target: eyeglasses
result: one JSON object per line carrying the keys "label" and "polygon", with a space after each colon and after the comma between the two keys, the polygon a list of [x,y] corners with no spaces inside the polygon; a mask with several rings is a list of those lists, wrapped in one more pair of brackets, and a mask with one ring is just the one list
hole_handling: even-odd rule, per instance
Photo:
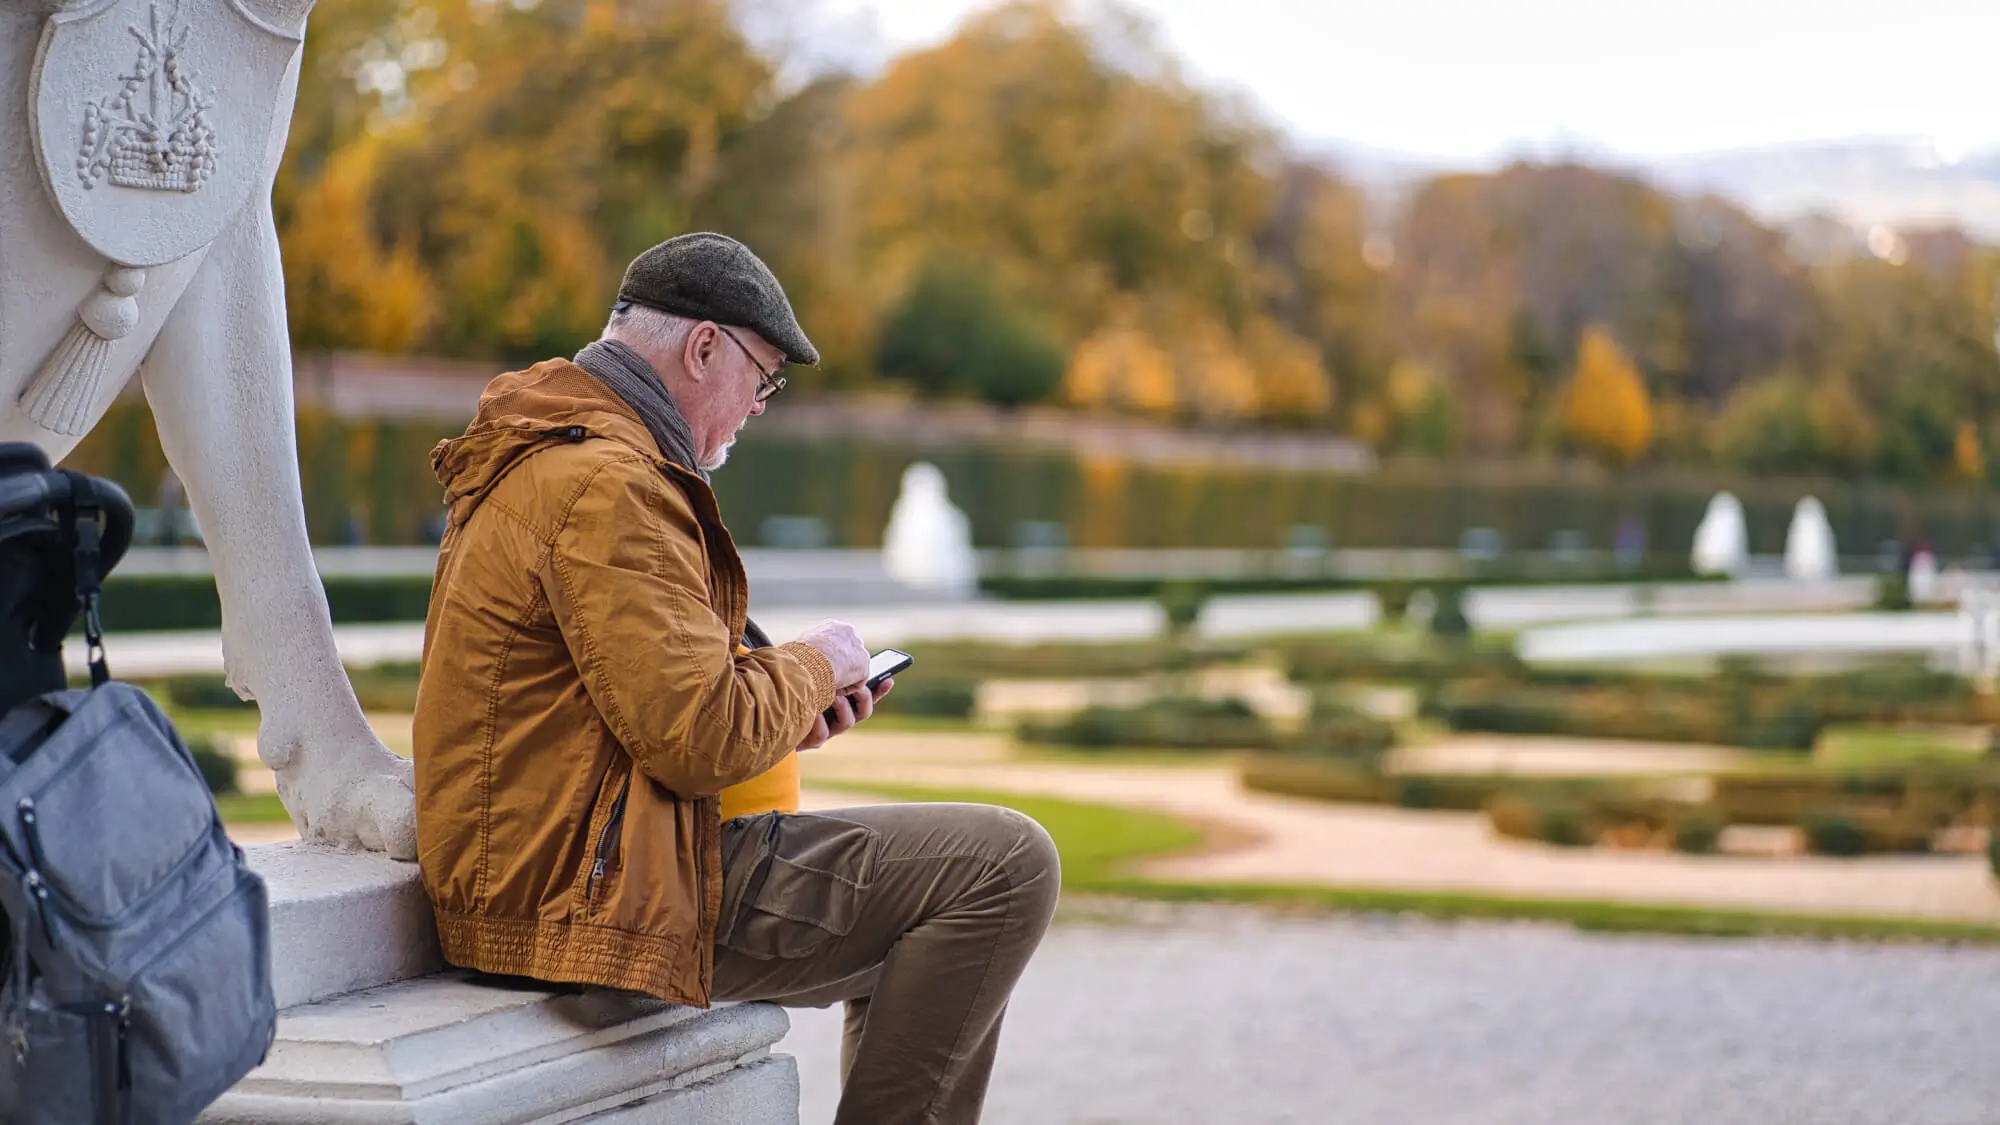
{"label": "eyeglasses", "polygon": [[769,372],[765,371],[755,356],[745,344],[725,327],[717,324],[718,329],[741,349],[759,375],[759,382],[754,401],[765,402],[784,389],[787,384],[786,378],[778,374],[782,367],[782,361]]}

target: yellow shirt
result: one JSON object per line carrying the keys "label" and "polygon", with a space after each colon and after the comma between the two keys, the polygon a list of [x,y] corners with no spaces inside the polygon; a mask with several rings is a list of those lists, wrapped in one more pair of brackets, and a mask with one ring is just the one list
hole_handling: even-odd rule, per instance
{"label": "yellow shirt", "polygon": [[[800,780],[797,752],[787,755],[765,772],[737,785],[725,789],[720,793],[721,818],[725,820],[769,812],[797,812],[800,804]],[[741,653],[749,651],[739,644],[737,651]]]}
{"label": "yellow shirt", "polygon": [[774,811],[797,812],[800,805],[800,781],[798,756],[796,752],[787,755],[769,770],[740,784],[724,789],[720,794],[721,818],[728,819]]}

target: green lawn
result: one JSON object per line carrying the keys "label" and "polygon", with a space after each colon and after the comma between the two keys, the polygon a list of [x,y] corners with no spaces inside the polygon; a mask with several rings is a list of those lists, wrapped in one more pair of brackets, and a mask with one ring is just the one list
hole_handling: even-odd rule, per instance
{"label": "green lawn", "polygon": [[1410,914],[1439,919],[1535,920],[1568,924],[1587,931],[1653,933],[1710,937],[1789,937],[1856,940],[1916,940],[2000,944],[2000,926],[1963,922],[1810,915],[1580,900],[1295,885],[1163,882],[1140,878],[1129,871],[1133,862],[1197,848],[1204,837],[1199,827],[1167,815],[1053,798],[984,791],[873,785],[829,785],[815,781],[815,788],[835,788],[897,800],[989,803],[1014,808],[1035,818],[1048,830],[1062,856],[1065,891],[1160,900],[1241,903],[1330,912]]}
{"label": "green lawn", "polygon": [[258,729],[260,714],[255,707],[246,706],[242,708],[167,708],[168,717],[185,738],[223,736],[254,736]]}
{"label": "green lawn", "polygon": [[882,785],[832,784],[814,781],[813,788],[828,788],[902,801],[960,802],[999,805],[1016,809],[1035,819],[1049,832],[1062,856],[1064,888],[1088,891],[1101,889],[1124,878],[1119,868],[1131,861],[1190,850],[1202,844],[1202,830],[1175,818],[1152,813],[1043,797],[972,790],[941,790]]}
{"label": "green lawn", "polygon": [[1948,730],[1860,725],[1833,726],[1824,731],[1811,756],[1815,767],[1844,770],[1894,766],[1929,760],[1966,762],[1983,755],[1984,746],[1970,744],[1962,733]]}
{"label": "green lawn", "polygon": [[225,823],[246,824],[281,823],[290,819],[276,793],[253,794],[233,793],[216,796],[216,804]]}

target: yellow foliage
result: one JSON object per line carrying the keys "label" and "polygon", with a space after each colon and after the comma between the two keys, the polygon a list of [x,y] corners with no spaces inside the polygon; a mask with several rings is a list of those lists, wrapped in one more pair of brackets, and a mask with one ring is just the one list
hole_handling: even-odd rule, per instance
{"label": "yellow foliage", "polygon": [[1322,417],[1332,408],[1334,400],[1333,381],[1326,371],[1318,349],[1273,322],[1260,318],[1252,323],[1246,333],[1246,349],[1257,371],[1261,409],[1266,416],[1297,420],[1309,420]]}
{"label": "yellow foliage", "polygon": [[1652,442],[1654,427],[1651,404],[1640,373],[1609,333],[1594,325],[1585,331],[1580,342],[1576,370],[1569,388],[1564,410],[1564,427],[1570,435],[1614,462],[1631,463],[1644,454]]}
{"label": "yellow foliage", "polygon": [[1877,441],[1877,427],[1873,417],[1846,377],[1833,376],[1815,384],[1810,396],[1808,410],[1821,454],[1833,463],[1852,469],[1860,469],[1868,464],[1874,453]]}
{"label": "yellow foliage", "polygon": [[1197,316],[1183,327],[1176,348],[1176,364],[1188,412],[1212,420],[1235,420],[1255,417],[1261,406],[1257,372],[1242,354],[1223,325],[1211,318]]}
{"label": "yellow foliage", "polygon": [[1351,425],[1352,436],[1372,448],[1380,449],[1389,437],[1389,418],[1387,410],[1381,401],[1367,400],[1352,406]]}
{"label": "yellow foliage", "polygon": [[1438,380],[1428,366],[1416,360],[1405,358],[1396,361],[1387,378],[1387,402],[1396,415],[1406,417],[1413,415],[1422,409],[1436,389]]}
{"label": "yellow foliage", "polygon": [[405,243],[382,249],[374,232],[369,196],[376,175],[378,148],[372,141],[358,141],[334,153],[319,178],[301,191],[283,235],[285,247],[283,258],[291,328],[296,339],[308,346],[343,346],[388,353],[405,352],[415,345],[429,325],[435,309],[430,282],[412,247]]}
{"label": "yellow foliage", "polygon": [[1129,468],[1123,457],[1090,451],[1079,457],[1078,466],[1082,487],[1076,492],[1077,516],[1069,525],[1080,529],[1075,547],[1114,547],[1127,545],[1125,522]]}
{"label": "yellow foliage", "polygon": [[1959,422],[1954,441],[1954,466],[1960,476],[1969,480],[1981,479],[1985,472],[1982,446],[1976,425],[1970,419]]}
{"label": "yellow foliage", "polygon": [[1159,415],[1171,415],[1179,405],[1173,360],[1144,333],[1134,327],[1113,325],[1099,330],[1076,347],[1065,375],[1062,393],[1069,403],[1088,408],[1118,408]]}

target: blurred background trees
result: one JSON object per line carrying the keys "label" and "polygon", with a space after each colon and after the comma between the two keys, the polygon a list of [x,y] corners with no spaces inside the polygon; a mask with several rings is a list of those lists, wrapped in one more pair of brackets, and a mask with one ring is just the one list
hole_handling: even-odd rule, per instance
{"label": "blurred background trees", "polygon": [[1519,164],[1491,174],[1439,175],[1389,206],[1274,131],[1238,100],[1196,87],[1138,20],[1042,2],[1006,3],[968,21],[949,41],[893,59],[874,76],[801,75],[743,33],[742,12],[725,0],[352,0],[315,9],[287,162],[276,193],[297,346],[518,361],[571,351],[597,332],[625,261],[649,244],[684,230],[721,229],[750,242],[782,276],[826,361],[792,376],[802,391],[903,384],[918,395],[1061,405],[1215,426],[1292,425],[1353,437],[1389,455],[1498,457],[1587,455],[1613,465],[1695,463],[1754,472],[1887,476],[1907,483],[1984,478],[2000,405],[1994,252],[1954,231],[1906,231],[1849,253],[1809,252],[1722,199],[1674,197],[1635,177],[1577,164]]}

